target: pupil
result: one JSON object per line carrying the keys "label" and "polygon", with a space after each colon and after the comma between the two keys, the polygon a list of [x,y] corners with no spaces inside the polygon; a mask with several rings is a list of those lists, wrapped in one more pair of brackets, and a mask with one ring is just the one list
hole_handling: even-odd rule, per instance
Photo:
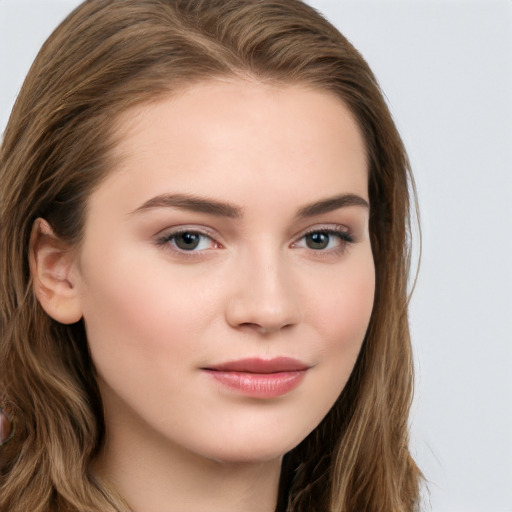
{"label": "pupil", "polygon": [[318,232],[316,233],[311,233],[306,236],[306,242],[308,247],[312,249],[324,249],[328,246],[329,242],[329,235],[326,233]]}
{"label": "pupil", "polygon": [[191,250],[195,249],[199,245],[200,239],[200,235],[192,233],[182,233],[176,237],[175,243],[180,249],[187,250]]}

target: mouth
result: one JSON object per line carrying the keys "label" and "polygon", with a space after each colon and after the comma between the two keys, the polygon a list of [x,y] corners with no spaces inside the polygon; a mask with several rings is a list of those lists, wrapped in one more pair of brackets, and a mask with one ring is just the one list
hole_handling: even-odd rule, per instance
{"label": "mouth", "polygon": [[284,357],[269,359],[252,358],[226,362],[201,369],[223,387],[235,392],[249,397],[265,399],[278,397],[288,393],[299,386],[310,366],[296,359]]}
{"label": "mouth", "polygon": [[225,372],[238,372],[258,374],[269,374],[286,372],[303,371],[309,369],[308,365],[296,359],[284,357],[270,359],[250,358],[227,362],[205,368],[207,370]]}

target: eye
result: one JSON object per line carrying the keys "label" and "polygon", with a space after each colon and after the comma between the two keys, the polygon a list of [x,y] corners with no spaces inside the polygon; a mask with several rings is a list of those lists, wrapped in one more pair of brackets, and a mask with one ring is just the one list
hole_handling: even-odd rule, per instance
{"label": "eye", "polygon": [[346,245],[354,242],[353,237],[345,231],[334,229],[320,229],[311,231],[302,236],[294,245],[296,247],[300,247],[310,249],[316,251],[326,251],[339,249],[343,250]]}
{"label": "eye", "polygon": [[324,232],[316,232],[314,233],[310,233],[305,236],[305,243],[308,248],[318,250],[322,250],[328,248],[332,241],[332,235],[328,233]]}
{"label": "eye", "polygon": [[198,231],[190,230],[185,230],[183,231],[167,233],[157,240],[159,245],[170,245],[171,248],[179,252],[196,252],[219,247],[218,243],[214,241],[211,237]]}

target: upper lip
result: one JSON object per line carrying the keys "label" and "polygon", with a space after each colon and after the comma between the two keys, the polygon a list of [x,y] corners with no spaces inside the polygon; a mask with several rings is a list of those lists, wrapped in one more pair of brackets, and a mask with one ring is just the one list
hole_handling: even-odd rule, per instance
{"label": "upper lip", "polygon": [[229,361],[204,368],[204,369],[216,371],[255,373],[266,374],[273,373],[299,371],[307,370],[310,366],[296,359],[287,357],[279,357],[271,359],[251,358]]}

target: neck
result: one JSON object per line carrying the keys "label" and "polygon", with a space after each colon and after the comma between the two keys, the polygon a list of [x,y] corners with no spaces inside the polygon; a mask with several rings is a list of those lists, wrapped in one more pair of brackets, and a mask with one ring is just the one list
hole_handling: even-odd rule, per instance
{"label": "neck", "polygon": [[118,424],[108,427],[104,448],[96,460],[95,470],[100,476],[113,485],[129,505],[133,512],[224,512],[228,511],[247,512],[274,512],[276,506],[281,465],[281,459],[253,462],[228,462],[209,459],[186,450],[155,433],[149,434],[138,429],[132,424]]}

